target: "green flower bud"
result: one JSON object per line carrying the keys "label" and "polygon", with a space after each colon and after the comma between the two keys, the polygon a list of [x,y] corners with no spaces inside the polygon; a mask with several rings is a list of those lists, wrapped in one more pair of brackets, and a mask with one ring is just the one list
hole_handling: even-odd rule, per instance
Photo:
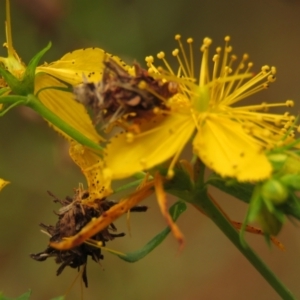
{"label": "green flower bud", "polygon": [[279,181],[275,179],[270,179],[263,184],[261,192],[261,195],[264,200],[264,201],[269,202],[269,201],[273,203],[274,205],[278,205],[283,203],[287,200],[288,196],[288,190],[284,184],[283,184]]}

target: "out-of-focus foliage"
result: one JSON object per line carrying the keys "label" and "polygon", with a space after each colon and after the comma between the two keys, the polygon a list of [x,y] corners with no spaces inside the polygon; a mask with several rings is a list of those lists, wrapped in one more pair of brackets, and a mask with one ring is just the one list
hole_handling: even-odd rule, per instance
{"label": "out-of-focus foliage", "polygon": [[[54,45],[45,59],[49,62],[57,59],[67,52],[82,47],[97,46],[122,57],[131,63],[135,59],[142,64],[145,55],[154,54],[162,49],[172,51],[174,34],[179,33],[186,37],[193,36],[200,46],[203,37],[210,36],[218,44],[226,34],[231,34],[237,53],[246,48],[258,67],[266,62],[278,68],[278,80],[266,94],[258,95],[263,100],[293,98],[296,102],[296,112],[299,108],[299,67],[297,59],[300,48],[299,32],[300,24],[300,1],[270,1],[256,2],[235,0],[193,1],[115,1],[111,2],[91,0],[87,3],[80,0],[49,1],[33,0],[12,0],[13,33],[15,47],[25,63],[51,40]],[[48,239],[39,232],[39,222],[53,223],[54,215],[50,212],[56,208],[45,191],[50,190],[60,198],[73,194],[73,190],[83,179],[70,162],[64,142],[33,114],[25,109],[19,109],[0,119],[1,155],[0,159],[1,175],[12,183],[1,192],[0,201],[1,205],[0,214],[1,226],[7,230],[0,232],[0,257],[1,269],[0,282],[4,294],[15,298],[29,287],[33,290],[31,299],[46,299],[63,294],[76,275],[72,268],[59,277],[55,277],[56,266],[52,261],[42,264],[35,263],[27,256],[41,247]],[[187,243],[183,252],[176,256],[177,244],[171,238],[138,264],[126,264],[107,253],[102,266],[89,264],[88,269],[90,288],[84,291],[86,299],[140,298],[144,299],[187,298],[217,298],[240,299],[240,295],[245,295],[245,299],[274,299],[275,294],[244,259],[206,218],[193,210],[188,210],[178,222],[186,237]],[[297,278],[300,265],[298,258],[300,243],[297,239],[298,229],[288,226],[279,238],[288,249],[285,255],[273,249],[271,254],[260,237],[246,237],[273,269],[295,293],[299,298],[300,292]],[[155,201],[148,201],[151,210],[142,216],[131,216],[132,238],[127,237],[127,244],[117,241],[112,244],[114,249],[125,252],[129,252],[139,248],[166,225],[157,211]],[[216,197],[222,206],[230,207],[227,211],[233,219],[240,221],[244,219],[246,207],[236,201],[227,200],[220,192]],[[78,298],[80,286],[76,284],[69,297],[73,299]],[[122,218],[116,226],[126,229],[126,222]],[[0,9],[0,21],[4,23],[4,10]],[[0,41],[4,41],[4,27],[1,28]]]}

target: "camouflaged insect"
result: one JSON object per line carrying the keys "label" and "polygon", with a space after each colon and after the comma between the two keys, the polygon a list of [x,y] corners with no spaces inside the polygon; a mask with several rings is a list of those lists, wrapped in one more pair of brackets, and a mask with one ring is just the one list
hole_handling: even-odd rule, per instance
{"label": "camouflaged insect", "polygon": [[83,84],[74,88],[75,99],[82,103],[93,111],[94,117],[94,123],[98,123],[104,119],[111,123],[125,116],[128,119],[143,117],[143,118],[152,113],[154,108],[160,108],[167,110],[166,104],[164,100],[172,96],[178,92],[178,87],[176,83],[172,82],[164,82],[159,79],[154,79],[146,70],[141,68],[137,63],[134,63],[134,76],[130,75],[122,66],[109,57],[104,63],[104,68],[102,80],[96,83],[90,82],[85,78]]}

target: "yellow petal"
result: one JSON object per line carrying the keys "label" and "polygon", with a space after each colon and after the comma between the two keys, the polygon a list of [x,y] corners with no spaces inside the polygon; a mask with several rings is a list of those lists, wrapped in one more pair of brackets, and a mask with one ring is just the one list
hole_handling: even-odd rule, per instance
{"label": "yellow petal", "polygon": [[272,168],[266,156],[255,140],[251,136],[247,135],[239,123],[216,114],[209,114],[201,126],[197,135],[194,140],[194,149],[196,153],[205,164],[222,176],[234,177],[241,181],[258,181],[268,178],[271,174]]}
{"label": "yellow petal", "polygon": [[11,183],[8,181],[6,181],[0,178],[0,192],[7,184]]}
{"label": "yellow petal", "polygon": [[[98,48],[88,48],[84,49],[80,49],[66,54],[62,58],[55,62],[41,66],[37,67],[37,72],[45,72],[62,80],[67,82],[72,85],[77,85],[83,81],[83,74],[87,77],[88,81],[98,81],[101,79],[104,66],[103,61],[106,55],[111,55],[106,53],[102,49]],[[118,57],[114,56],[112,57],[114,60],[122,65],[125,65]]]}
{"label": "yellow petal", "polygon": [[92,202],[96,199],[101,199],[109,195],[113,192],[111,188],[111,180],[108,178],[104,178],[103,173],[103,162],[100,156],[95,153],[89,149],[73,141],[70,146],[69,153],[74,162],[78,165],[85,176],[88,183],[89,199],[87,200]]}
{"label": "yellow petal", "polygon": [[151,120],[148,124],[149,128],[150,129],[134,136],[132,141],[128,143],[128,138],[126,133],[121,133],[112,138],[110,143],[107,146],[105,160],[108,172],[115,179],[119,179],[128,177],[138,172],[149,169],[167,160],[181,151],[191,136],[195,128],[194,123],[190,121],[190,115],[180,114],[175,114],[175,113],[165,117],[161,120],[156,119]]}
{"label": "yellow petal", "polygon": [[[101,140],[101,138],[96,131],[88,114],[86,110],[83,105],[77,102],[73,98],[73,94],[69,92],[65,92],[57,90],[51,89],[46,89],[39,93],[38,96],[41,102],[50,110],[54,113],[60,118],[74,128],[90,139],[97,143]],[[36,76],[35,87],[35,92],[43,88],[52,86],[57,87],[63,87],[65,86],[54,78],[46,74],[39,74]],[[68,139],[70,139],[67,135],[55,127],[55,129]]]}

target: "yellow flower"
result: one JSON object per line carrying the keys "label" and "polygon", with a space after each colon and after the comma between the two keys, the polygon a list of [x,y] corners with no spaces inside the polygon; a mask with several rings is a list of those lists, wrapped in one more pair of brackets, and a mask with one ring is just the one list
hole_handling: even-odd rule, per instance
{"label": "yellow flower", "polygon": [[0,192],[8,183],[9,185],[9,182],[4,180],[0,178]]}
{"label": "yellow flower", "polygon": [[290,100],[283,103],[265,103],[254,105],[241,105],[240,102],[251,95],[267,88],[269,84],[275,80],[276,68],[264,66],[258,74],[254,76],[249,70],[253,63],[246,63],[248,55],[244,55],[235,69],[232,63],[238,58],[231,54],[232,48],[229,44],[230,38],[226,37],[224,50],[218,47],[212,59],[214,68],[210,68],[209,48],[212,40],[206,37],[201,48],[202,56],[199,78],[196,78],[192,45],[193,41],[190,37],[187,41],[189,48],[189,56],[185,51],[178,34],[175,38],[179,43],[180,50],[176,49],[172,52],[179,62],[179,69],[175,72],[165,59],[165,55],[162,51],[156,56],[165,63],[167,71],[153,65],[154,60],[152,56],[146,58],[146,62],[153,77],[163,79],[168,82],[178,84],[179,93],[168,99],[161,99],[169,109],[156,109],[157,117],[140,125],[139,131],[122,133],[112,138],[108,145],[105,158],[107,170],[113,178],[122,178],[130,176],[137,172],[149,169],[167,160],[173,158],[169,167],[169,176],[173,175],[173,168],[187,142],[192,139],[194,153],[211,169],[223,176],[234,177],[241,181],[258,181],[269,177],[272,172],[272,168],[265,153],[265,149],[270,149],[282,142],[285,133],[296,119],[286,114],[272,114],[267,112],[268,108],[284,106],[290,107],[294,104]]}
{"label": "yellow flower", "polygon": [[[97,81],[101,79],[102,62],[105,54],[104,51],[98,48],[89,48],[77,50],[67,54],[57,61],[49,64],[45,64],[36,68],[35,89],[35,93],[42,89],[38,96],[41,102],[50,110],[75,129],[83,134],[88,138],[97,143],[101,140],[92,123],[90,118],[82,104],[75,101],[71,92],[66,92],[55,89],[49,89],[50,87],[63,88],[67,86],[58,80],[61,80],[72,85],[76,85],[82,82],[84,75],[92,81]],[[13,47],[11,32],[10,11],[9,0],[6,0],[6,35],[7,41],[4,45],[8,51],[8,58],[0,57],[0,62],[12,75],[21,80],[26,68],[17,54]],[[69,137],[62,133],[67,138]]]}

